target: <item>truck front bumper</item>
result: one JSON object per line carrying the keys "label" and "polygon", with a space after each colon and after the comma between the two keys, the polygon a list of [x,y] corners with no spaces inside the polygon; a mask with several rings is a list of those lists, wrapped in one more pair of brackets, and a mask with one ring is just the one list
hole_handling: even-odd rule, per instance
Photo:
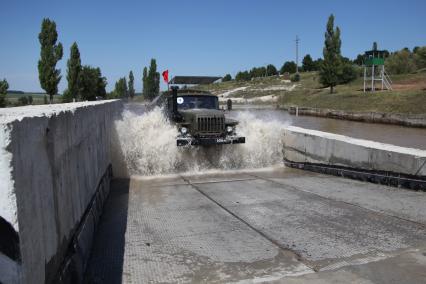
{"label": "truck front bumper", "polygon": [[232,144],[238,144],[245,143],[245,137],[233,136],[229,136],[222,138],[223,137],[213,138],[205,138],[183,137],[178,137],[177,140],[177,146],[196,145],[211,145]]}

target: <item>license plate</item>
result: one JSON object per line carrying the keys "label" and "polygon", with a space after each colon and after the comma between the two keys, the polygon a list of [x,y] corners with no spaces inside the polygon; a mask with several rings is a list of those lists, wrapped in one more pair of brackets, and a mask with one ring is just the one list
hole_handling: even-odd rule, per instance
{"label": "license plate", "polygon": [[226,140],[222,138],[220,138],[216,139],[216,142],[219,143],[225,143],[226,141]]}

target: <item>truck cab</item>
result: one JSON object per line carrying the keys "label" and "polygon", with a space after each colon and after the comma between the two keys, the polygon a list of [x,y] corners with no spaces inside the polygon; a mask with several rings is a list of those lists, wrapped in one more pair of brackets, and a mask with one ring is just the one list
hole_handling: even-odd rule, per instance
{"label": "truck cab", "polygon": [[176,87],[172,87],[172,90],[164,93],[165,105],[165,109],[170,120],[177,125],[179,132],[177,139],[177,146],[196,145],[238,144],[245,143],[245,137],[237,136],[237,129],[238,121],[225,117],[224,111],[219,108],[219,104],[218,97],[208,92],[204,91],[186,89],[180,90]]}

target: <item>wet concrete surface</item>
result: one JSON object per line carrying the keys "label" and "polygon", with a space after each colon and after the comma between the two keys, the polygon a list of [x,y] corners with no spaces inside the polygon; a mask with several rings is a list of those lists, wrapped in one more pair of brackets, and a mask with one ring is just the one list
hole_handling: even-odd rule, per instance
{"label": "wet concrete surface", "polygon": [[195,175],[189,174],[151,178],[134,176],[130,180],[113,180],[111,194],[105,208],[86,275],[86,282],[91,283],[348,283],[426,283],[426,216],[424,212],[426,193],[393,188],[287,168],[280,168],[271,170],[223,172]]}

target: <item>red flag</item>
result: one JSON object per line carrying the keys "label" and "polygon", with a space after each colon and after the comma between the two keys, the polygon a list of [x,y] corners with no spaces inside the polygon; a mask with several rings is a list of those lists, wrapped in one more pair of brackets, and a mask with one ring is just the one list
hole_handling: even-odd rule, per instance
{"label": "red flag", "polygon": [[162,72],[162,75],[164,80],[168,85],[168,72],[170,71],[166,70]]}

